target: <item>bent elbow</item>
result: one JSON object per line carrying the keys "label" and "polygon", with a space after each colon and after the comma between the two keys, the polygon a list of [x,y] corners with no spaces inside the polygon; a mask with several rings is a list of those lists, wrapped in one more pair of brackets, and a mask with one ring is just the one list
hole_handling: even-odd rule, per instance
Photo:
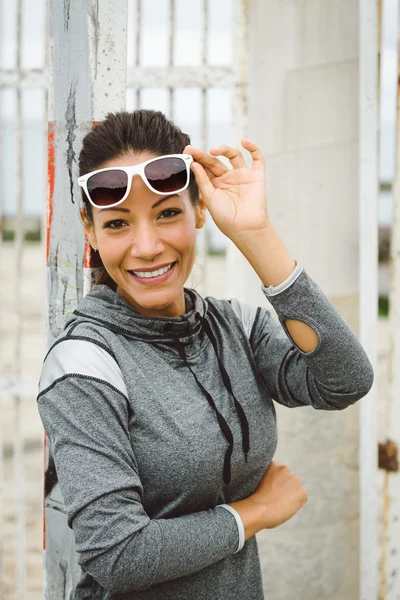
{"label": "bent elbow", "polygon": [[343,409],[355,403],[360,400],[368,394],[372,387],[374,382],[374,371],[372,365],[367,358],[362,368],[358,367],[356,371],[348,379],[348,387],[350,388],[343,397]]}
{"label": "bent elbow", "polygon": [[146,590],[153,585],[158,573],[160,560],[162,553],[162,537],[161,530],[156,521],[152,521],[137,500],[136,493],[131,490],[125,490],[112,494],[107,494],[89,504],[70,520],[75,536],[75,548],[79,556],[78,561],[83,570],[93,577],[95,581],[111,595],[138,592]]}
{"label": "bent elbow", "polygon": [[147,590],[154,583],[154,568],[150,566],[152,561],[147,561],[147,565],[142,563],[134,565],[132,559],[127,564],[119,559],[119,557],[109,557],[108,553],[87,561],[78,560],[85,572],[89,573],[104,590],[111,595],[138,592]]}
{"label": "bent elbow", "polygon": [[314,382],[318,393],[318,400],[311,403],[313,407],[317,409],[334,410],[343,410],[354,404],[367,395],[373,386],[374,378],[374,372],[371,364],[369,363],[361,370],[359,369],[350,376],[346,376],[346,382],[342,381],[342,385],[333,390],[323,386],[320,383]]}
{"label": "bent elbow", "polygon": [[362,383],[360,387],[360,399],[368,394],[372,387],[374,382],[374,372],[373,368],[371,364],[368,365],[370,366],[366,369],[364,374],[362,378]]}
{"label": "bent elbow", "polygon": [[354,402],[364,397],[368,394],[372,387],[374,382],[374,371],[371,363],[366,354],[365,355],[365,361],[364,359],[361,369],[359,364],[349,378],[352,383],[353,389],[352,397],[354,398]]}
{"label": "bent elbow", "polygon": [[118,543],[112,543],[107,547],[99,547],[95,549],[93,544],[79,550],[79,563],[109,594],[121,594],[145,591],[155,583],[158,572],[162,542],[160,536],[160,530],[155,521],[150,521],[147,526],[123,539]]}

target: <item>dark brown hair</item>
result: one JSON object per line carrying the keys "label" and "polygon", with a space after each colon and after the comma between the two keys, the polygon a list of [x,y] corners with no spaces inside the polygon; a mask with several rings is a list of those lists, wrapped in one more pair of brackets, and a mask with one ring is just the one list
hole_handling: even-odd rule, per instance
{"label": "dark brown hair", "polygon": [[[159,156],[163,155],[181,153],[186,145],[190,144],[190,137],[159,111],[142,109],[132,112],[123,111],[116,113],[109,113],[102,122],[94,126],[83,139],[83,145],[79,157],[79,176],[100,168],[105,163],[122,155],[147,151]],[[188,189],[191,202],[193,206],[197,205],[199,197],[199,190],[192,171]],[[101,272],[93,285],[106,284],[116,292],[116,285],[103,266]],[[82,196],[86,219],[93,224],[93,217],[92,206],[82,189]]]}

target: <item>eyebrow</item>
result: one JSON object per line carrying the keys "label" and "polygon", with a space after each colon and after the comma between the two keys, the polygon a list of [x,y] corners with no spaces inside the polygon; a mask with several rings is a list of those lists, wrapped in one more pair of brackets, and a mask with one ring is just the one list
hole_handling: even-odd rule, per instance
{"label": "eyebrow", "polygon": [[[130,213],[130,209],[118,206],[114,207],[100,209],[100,212],[109,211],[118,211]],[[179,199],[179,195],[177,193],[166,196],[163,197],[154,204],[153,203],[152,208],[154,208],[161,204],[163,202],[171,198],[178,197]]]}

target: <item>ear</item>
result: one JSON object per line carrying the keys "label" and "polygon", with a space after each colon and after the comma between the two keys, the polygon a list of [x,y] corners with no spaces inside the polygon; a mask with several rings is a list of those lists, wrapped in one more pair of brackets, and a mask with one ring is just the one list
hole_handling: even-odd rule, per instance
{"label": "ear", "polygon": [[87,239],[90,243],[93,248],[97,248],[97,244],[96,237],[94,231],[93,223],[88,220],[84,206],[79,211],[80,219],[84,227],[84,234]]}
{"label": "ear", "polygon": [[198,203],[196,209],[196,228],[202,228],[204,225],[206,221],[206,206],[202,197],[201,193],[199,191],[199,198]]}

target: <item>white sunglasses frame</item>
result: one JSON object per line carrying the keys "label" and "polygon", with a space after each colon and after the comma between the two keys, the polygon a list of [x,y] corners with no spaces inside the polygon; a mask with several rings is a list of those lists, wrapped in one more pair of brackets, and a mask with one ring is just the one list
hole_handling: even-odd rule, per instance
{"label": "white sunglasses frame", "polygon": [[185,186],[173,192],[174,193],[178,193],[183,191],[189,186],[190,180],[190,165],[193,161],[193,157],[188,154],[170,154],[168,155],[158,156],[142,163],[135,165],[125,167],[123,166],[110,167],[96,170],[88,173],[78,178],[78,184],[83,189],[88,200],[96,208],[101,208],[92,201],[88,192],[87,186],[87,182],[90,177],[98,173],[113,170],[120,170],[126,172],[128,179],[128,183],[126,193],[122,199],[112,204],[108,205],[103,208],[110,208],[119,205],[126,199],[130,192],[131,188],[133,175],[136,174],[140,175],[142,179],[148,188],[155,193],[161,195],[171,195],[171,192],[161,192],[153,188],[145,176],[144,170],[147,165],[158,160],[168,158],[180,158],[186,163],[187,177],[187,182]]}

